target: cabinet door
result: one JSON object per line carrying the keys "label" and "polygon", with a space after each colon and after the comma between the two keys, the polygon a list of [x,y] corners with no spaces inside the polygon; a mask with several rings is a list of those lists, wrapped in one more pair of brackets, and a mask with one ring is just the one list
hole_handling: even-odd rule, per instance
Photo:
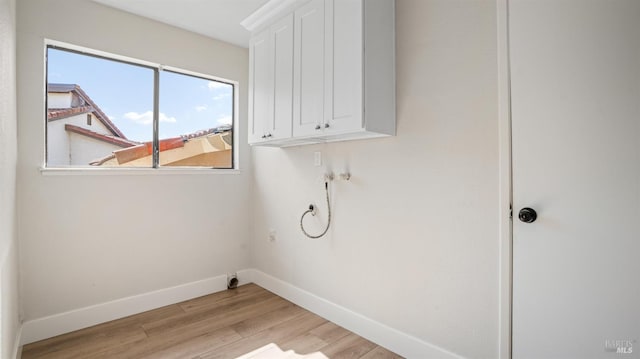
{"label": "cabinet door", "polygon": [[293,99],[293,43],[294,37],[293,14],[290,14],[270,27],[270,47],[272,51],[271,61],[272,59],[273,81],[272,85],[273,99],[272,103],[273,109],[271,121],[267,122],[267,127],[266,131],[269,139],[281,139],[291,137],[292,133]]}
{"label": "cabinet door", "polygon": [[248,136],[249,143],[254,143],[264,141],[265,131],[265,126],[269,121],[272,113],[271,108],[272,88],[271,83],[272,81],[270,72],[271,64],[269,45],[269,28],[251,39],[250,44],[250,76]]}
{"label": "cabinet door", "polygon": [[293,136],[304,136],[316,134],[320,134],[324,116],[324,88],[325,74],[324,70],[325,22],[325,0],[312,0],[296,10],[294,16],[295,43],[294,48],[294,95]]}
{"label": "cabinet door", "polygon": [[329,125],[324,132],[347,132],[363,128],[363,16],[363,0],[327,0],[327,13],[332,13],[332,17],[327,16],[326,29],[326,36],[327,42],[325,60],[326,71],[325,86],[325,116],[324,123]]}

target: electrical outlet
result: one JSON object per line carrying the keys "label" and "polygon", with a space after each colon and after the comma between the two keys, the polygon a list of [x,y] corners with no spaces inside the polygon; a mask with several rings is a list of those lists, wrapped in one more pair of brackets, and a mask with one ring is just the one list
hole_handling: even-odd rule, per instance
{"label": "electrical outlet", "polygon": [[272,229],[270,229],[268,234],[268,238],[270,242],[272,242],[276,240],[277,234],[276,230]]}

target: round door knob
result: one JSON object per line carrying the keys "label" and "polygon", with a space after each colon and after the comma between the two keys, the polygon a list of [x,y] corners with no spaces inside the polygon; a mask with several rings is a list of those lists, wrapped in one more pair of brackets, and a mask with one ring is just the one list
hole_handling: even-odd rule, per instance
{"label": "round door knob", "polygon": [[537,218],[537,214],[535,210],[531,208],[525,207],[520,210],[518,216],[519,220],[525,223],[533,223]]}

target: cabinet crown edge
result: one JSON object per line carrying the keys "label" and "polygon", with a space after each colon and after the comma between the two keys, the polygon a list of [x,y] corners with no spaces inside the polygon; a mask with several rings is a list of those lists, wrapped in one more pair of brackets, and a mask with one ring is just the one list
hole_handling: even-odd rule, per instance
{"label": "cabinet crown edge", "polygon": [[261,29],[266,25],[272,22],[281,15],[293,9],[296,5],[300,3],[300,0],[270,0],[242,21],[239,24],[252,33],[253,33]]}

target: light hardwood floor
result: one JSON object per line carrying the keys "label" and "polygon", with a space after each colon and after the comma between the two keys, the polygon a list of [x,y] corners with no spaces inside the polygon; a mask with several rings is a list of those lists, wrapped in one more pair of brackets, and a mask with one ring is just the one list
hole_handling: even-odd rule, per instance
{"label": "light hardwood floor", "polygon": [[365,359],[401,357],[266,290],[254,284],[249,284],[234,289],[213,294],[113,321],[27,345],[23,349],[22,358],[191,358],[199,359],[235,358],[268,344],[275,343],[283,350],[293,350],[298,354],[322,353],[329,358],[361,358]]}

